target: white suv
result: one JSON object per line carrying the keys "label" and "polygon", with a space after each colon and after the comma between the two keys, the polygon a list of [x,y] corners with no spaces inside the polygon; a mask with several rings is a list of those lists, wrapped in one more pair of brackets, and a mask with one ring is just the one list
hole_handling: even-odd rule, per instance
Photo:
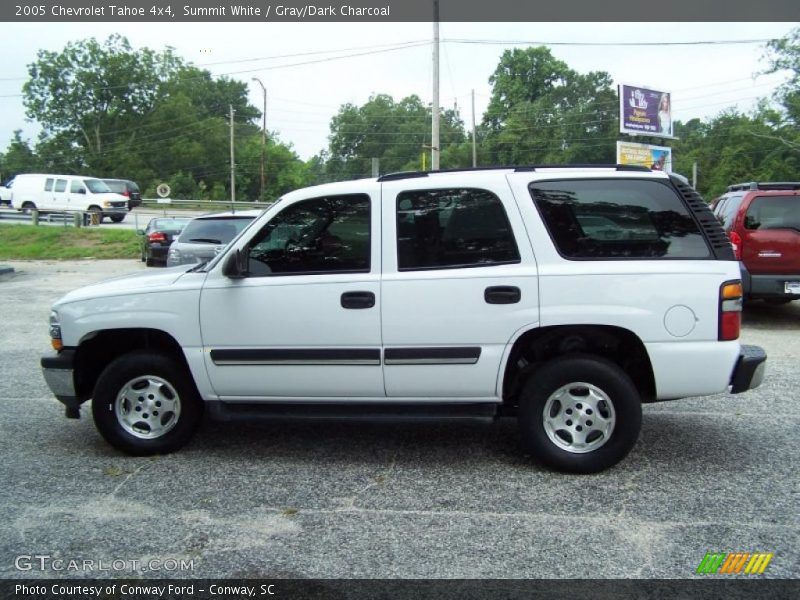
{"label": "white suv", "polygon": [[646,168],[607,166],[503,168],[393,174],[374,179],[326,184],[289,193],[259,217],[209,263],[120,278],[72,292],[54,304],[50,332],[58,353],[41,359],[45,378],[70,417],[78,417],[80,404],[91,397],[96,426],[108,442],[126,452],[139,455],[173,451],[187,442],[204,412],[217,419],[366,417],[386,419],[518,417],[523,443],[548,466],[569,472],[596,472],[619,462],[635,444],[640,428],[642,403],[755,388],[762,380],[766,356],[759,347],[740,346],[741,285],[730,243],[701,197],[681,180]]}

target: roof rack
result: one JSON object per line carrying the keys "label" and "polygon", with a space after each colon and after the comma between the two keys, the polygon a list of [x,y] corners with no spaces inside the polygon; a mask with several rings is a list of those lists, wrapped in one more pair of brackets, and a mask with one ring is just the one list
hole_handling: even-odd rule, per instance
{"label": "roof rack", "polygon": [[728,192],[736,191],[761,190],[796,190],[800,189],[800,182],[757,182],[753,181],[731,185],[727,189]]}
{"label": "roof rack", "polygon": [[504,166],[498,166],[463,168],[445,169],[433,171],[409,171],[389,173],[378,177],[377,181],[382,182],[405,179],[427,177],[432,174],[466,172],[475,172],[497,170],[512,170],[515,172],[534,172],[539,169],[580,169],[601,168],[614,169],[618,171],[627,171],[648,172],[652,170],[647,167],[637,165],[615,164],[538,164],[540,165]]}

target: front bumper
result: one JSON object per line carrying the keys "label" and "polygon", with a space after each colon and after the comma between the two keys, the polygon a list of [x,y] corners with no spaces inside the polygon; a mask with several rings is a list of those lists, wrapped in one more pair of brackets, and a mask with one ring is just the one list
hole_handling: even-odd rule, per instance
{"label": "front bumper", "polygon": [[74,380],[74,366],[76,350],[72,348],[66,348],[58,353],[50,353],[42,357],[40,362],[44,378],[48,386],[55,396],[66,408],[66,417],[71,418],[79,418],[79,407],[82,401],[77,395]]}
{"label": "front bumper", "polygon": [[731,379],[731,393],[736,394],[758,387],[763,380],[766,364],[767,355],[761,347],[752,345],[742,345],[739,357],[733,372]]}

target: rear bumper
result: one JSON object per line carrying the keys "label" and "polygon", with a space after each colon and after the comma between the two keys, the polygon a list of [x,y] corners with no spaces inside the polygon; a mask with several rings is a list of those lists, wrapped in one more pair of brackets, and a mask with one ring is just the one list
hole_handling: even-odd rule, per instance
{"label": "rear bumper", "polygon": [[50,353],[42,357],[40,362],[44,378],[48,386],[57,399],[66,406],[66,417],[71,418],[77,418],[79,407],[82,401],[77,395],[74,380],[74,366],[76,350],[72,348],[66,348],[58,353]]}
{"label": "rear bumper", "polygon": [[746,345],[742,345],[739,357],[733,372],[731,379],[731,393],[736,394],[758,387],[763,382],[767,356],[764,350],[760,346]]}
{"label": "rear bumper", "polygon": [[787,294],[785,291],[785,285],[787,281],[800,281],[800,273],[788,274],[780,274],[758,275],[748,273],[749,285],[745,287],[745,295],[752,298],[771,298],[800,299],[800,294]]}

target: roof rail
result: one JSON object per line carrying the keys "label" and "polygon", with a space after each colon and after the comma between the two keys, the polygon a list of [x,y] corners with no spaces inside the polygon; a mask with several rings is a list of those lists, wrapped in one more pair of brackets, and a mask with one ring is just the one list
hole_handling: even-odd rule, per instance
{"label": "roof rail", "polygon": [[579,169],[600,168],[615,169],[618,171],[641,171],[648,172],[652,170],[647,167],[636,165],[612,164],[539,164],[541,165],[503,166],[496,166],[463,168],[445,169],[433,171],[410,171],[389,173],[378,177],[377,181],[381,182],[413,178],[426,177],[433,174],[446,173],[469,172],[475,172],[497,170],[513,170],[516,172],[533,172],[539,169],[558,169],[571,168]]}
{"label": "roof rail", "polygon": [[800,189],[800,182],[759,182],[753,181],[730,185],[727,189],[728,192],[736,191],[775,190],[796,190]]}

